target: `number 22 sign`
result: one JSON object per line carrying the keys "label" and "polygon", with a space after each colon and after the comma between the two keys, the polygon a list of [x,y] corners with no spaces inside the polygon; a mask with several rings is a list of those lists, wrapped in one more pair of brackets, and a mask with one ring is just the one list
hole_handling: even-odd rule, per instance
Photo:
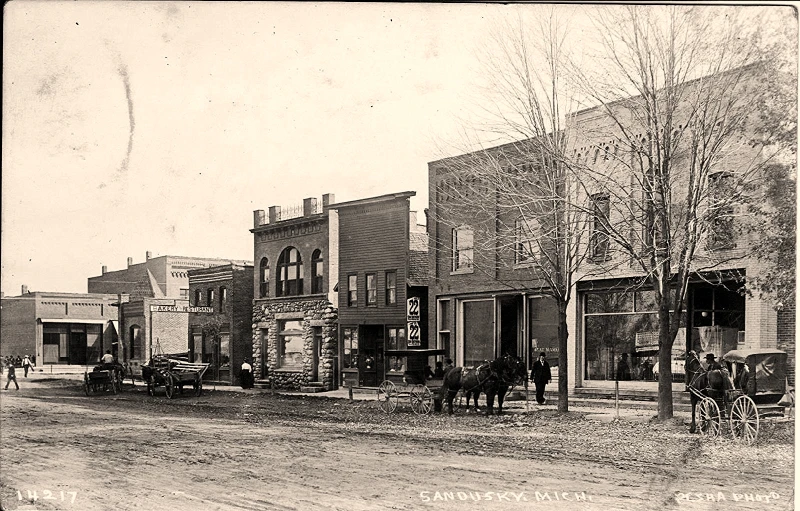
{"label": "number 22 sign", "polygon": [[420,321],[420,301],[419,297],[412,297],[407,299],[407,322],[416,322]]}

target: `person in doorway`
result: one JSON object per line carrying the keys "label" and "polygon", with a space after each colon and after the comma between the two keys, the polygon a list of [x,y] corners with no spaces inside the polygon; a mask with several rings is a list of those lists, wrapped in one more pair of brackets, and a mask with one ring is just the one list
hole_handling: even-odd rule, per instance
{"label": "person in doorway", "polygon": [[445,361],[444,370],[445,375],[448,371],[454,367],[452,359],[448,358]]}
{"label": "person in doorway", "polygon": [[552,377],[550,367],[546,359],[546,353],[542,352],[536,362],[534,362],[531,374],[531,378],[535,385],[536,391],[536,399],[538,404],[545,404],[546,402],[544,395],[546,385],[551,382]]}
{"label": "person in doorway", "polygon": [[9,385],[12,380],[15,385],[17,390],[19,390],[19,386],[16,380],[15,372],[15,368],[13,363],[9,362],[7,365],[7,382],[5,386],[5,390],[7,390]]}
{"label": "person in doorway", "polygon": [[26,354],[23,359],[22,364],[22,365],[24,372],[24,377],[27,378],[28,372],[31,368],[32,364],[28,354]]}
{"label": "person in doorway", "polygon": [[630,367],[628,363],[628,353],[623,353],[617,367],[617,381],[631,381],[631,371]]}
{"label": "person in doorway", "polygon": [[245,357],[241,366],[240,375],[240,383],[242,388],[245,389],[253,388],[254,384],[252,372],[252,367],[249,363]]}
{"label": "person in doorway", "polygon": [[434,376],[436,378],[441,378],[443,377],[445,372],[443,366],[443,362],[441,361],[437,361],[435,365]]}

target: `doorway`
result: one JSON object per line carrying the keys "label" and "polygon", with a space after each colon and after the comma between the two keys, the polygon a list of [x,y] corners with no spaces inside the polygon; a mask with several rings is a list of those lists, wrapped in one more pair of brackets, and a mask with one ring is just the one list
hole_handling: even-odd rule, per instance
{"label": "doorway", "polygon": [[379,383],[385,379],[384,358],[384,325],[365,325],[361,327],[360,335],[361,339],[361,354],[359,358],[359,385],[366,387],[377,387]]}
{"label": "doorway", "polygon": [[519,345],[520,331],[520,323],[519,318],[521,306],[521,296],[499,298],[499,312],[500,316],[499,321],[500,329],[499,333],[500,345],[499,356],[508,355],[516,356],[520,354]]}

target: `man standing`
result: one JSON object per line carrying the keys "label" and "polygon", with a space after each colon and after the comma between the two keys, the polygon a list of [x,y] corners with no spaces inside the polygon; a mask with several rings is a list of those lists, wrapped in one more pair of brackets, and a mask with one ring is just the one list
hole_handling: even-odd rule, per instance
{"label": "man standing", "polygon": [[12,380],[15,385],[17,390],[20,390],[15,376],[15,368],[13,363],[9,362],[7,365],[7,382],[5,386],[5,390],[7,390],[9,385]]}
{"label": "man standing", "polygon": [[546,399],[544,398],[545,386],[552,380],[550,367],[546,359],[546,353],[541,352],[539,358],[533,365],[531,376],[536,388],[536,399],[538,404],[546,404]]}
{"label": "man standing", "polygon": [[24,377],[27,378],[28,372],[31,368],[32,363],[29,357],[30,356],[26,354],[23,359],[22,361],[22,365],[24,370]]}

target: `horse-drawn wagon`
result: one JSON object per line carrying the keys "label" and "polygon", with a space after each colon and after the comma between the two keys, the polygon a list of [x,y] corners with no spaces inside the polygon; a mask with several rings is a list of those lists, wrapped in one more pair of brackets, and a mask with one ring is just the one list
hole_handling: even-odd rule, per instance
{"label": "horse-drawn wagon", "polygon": [[396,375],[388,375],[386,380],[381,383],[377,391],[377,397],[381,410],[387,413],[391,413],[397,408],[399,401],[405,399],[409,402],[413,412],[419,415],[429,414],[434,408],[434,398],[442,381],[430,379],[428,374],[430,367],[426,364],[428,357],[445,355],[447,351],[439,349],[410,349],[406,350],[385,350],[386,357],[399,357],[407,361]]}
{"label": "horse-drawn wagon", "polygon": [[725,423],[729,424],[730,431],[733,437],[748,444],[756,443],[762,425],[769,424],[773,431],[777,424],[786,422],[794,423],[794,390],[788,388],[786,374],[787,355],[784,351],[769,349],[731,350],[722,357],[725,366],[721,369],[705,371],[693,351],[687,359],[687,374],[690,378],[689,390],[692,398],[692,431],[695,431],[695,406],[698,410],[700,432],[713,437],[720,435]]}
{"label": "horse-drawn wagon", "polygon": [[83,388],[86,395],[88,396],[92,393],[96,393],[109,391],[113,394],[117,394],[120,390],[125,374],[123,366],[117,363],[101,364],[94,367],[92,371],[86,370],[84,374]]}
{"label": "horse-drawn wagon", "polygon": [[181,359],[171,358],[166,355],[159,355],[152,358],[147,365],[142,365],[142,379],[146,382],[148,392],[151,396],[155,395],[156,387],[163,386],[167,397],[171,400],[177,392],[182,394],[185,385],[191,385],[195,396],[200,396],[202,392],[202,376],[211,364],[205,363],[192,363]]}

